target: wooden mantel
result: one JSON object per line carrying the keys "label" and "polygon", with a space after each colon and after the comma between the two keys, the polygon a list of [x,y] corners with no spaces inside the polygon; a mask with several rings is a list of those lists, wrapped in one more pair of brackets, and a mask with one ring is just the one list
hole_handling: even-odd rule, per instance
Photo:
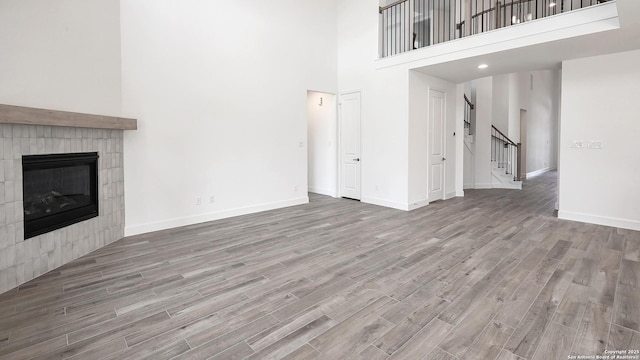
{"label": "wooden mantel", "polygon": [[13,124],[36,125],[52,126],[73,127],[101,129],[137,130],[137,121],[136,119],[97,115],[62,111],[0,104],[0,124]]}

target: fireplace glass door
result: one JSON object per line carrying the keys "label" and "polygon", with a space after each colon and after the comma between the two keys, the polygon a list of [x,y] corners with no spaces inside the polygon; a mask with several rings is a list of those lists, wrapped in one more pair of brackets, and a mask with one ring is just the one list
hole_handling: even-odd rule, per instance
{"label": "fireplace glass door", "polygon": [[23,202],[25,234],[25,239],[58,229],[90,218],[98,216],[98,193],[97,188],[98,180],[97,163],[98,153],[73,153],[71,154],[60,154],[27,156],[23,156]]}

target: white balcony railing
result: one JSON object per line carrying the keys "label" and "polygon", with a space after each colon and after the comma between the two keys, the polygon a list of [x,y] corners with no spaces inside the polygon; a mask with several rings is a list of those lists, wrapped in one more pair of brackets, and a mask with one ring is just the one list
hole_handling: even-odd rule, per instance
{"label": "white balcony railing", "polygon": [[379,8],[380,20],[380,56],[385,57],[459,38],[501,28],[606,2],[611,0],[401,0]]}

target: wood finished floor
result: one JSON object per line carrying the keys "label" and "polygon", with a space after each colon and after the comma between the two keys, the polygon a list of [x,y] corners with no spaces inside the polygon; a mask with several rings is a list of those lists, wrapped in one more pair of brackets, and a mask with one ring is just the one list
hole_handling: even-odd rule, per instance
{"label": "wood finished floor", "polygon": [[599,355],[606,349],[640,349],[640,233],[555,219],[553,214],[556,174],[549,173],[525,182],[523,191],[507,190],[466,191],[466,197],[439,202],[409,213],[346,200],[311,195],[311,204],[123,239],[0,296],[0,359],[357,359],[479,359],[567,359],[568,354]]}

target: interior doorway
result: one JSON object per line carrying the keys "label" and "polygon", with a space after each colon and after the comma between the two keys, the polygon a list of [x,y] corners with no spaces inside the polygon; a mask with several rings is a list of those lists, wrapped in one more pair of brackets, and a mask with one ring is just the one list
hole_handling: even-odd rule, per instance
{"label": "interior doorway", "polygon": [[308,155],[307,170],[308,188],[308,192],[336,197],[338,188],[337,181],[337,127],[336,104],[336,95],[328,93],[313,91],[307,91],[307,111]]}

